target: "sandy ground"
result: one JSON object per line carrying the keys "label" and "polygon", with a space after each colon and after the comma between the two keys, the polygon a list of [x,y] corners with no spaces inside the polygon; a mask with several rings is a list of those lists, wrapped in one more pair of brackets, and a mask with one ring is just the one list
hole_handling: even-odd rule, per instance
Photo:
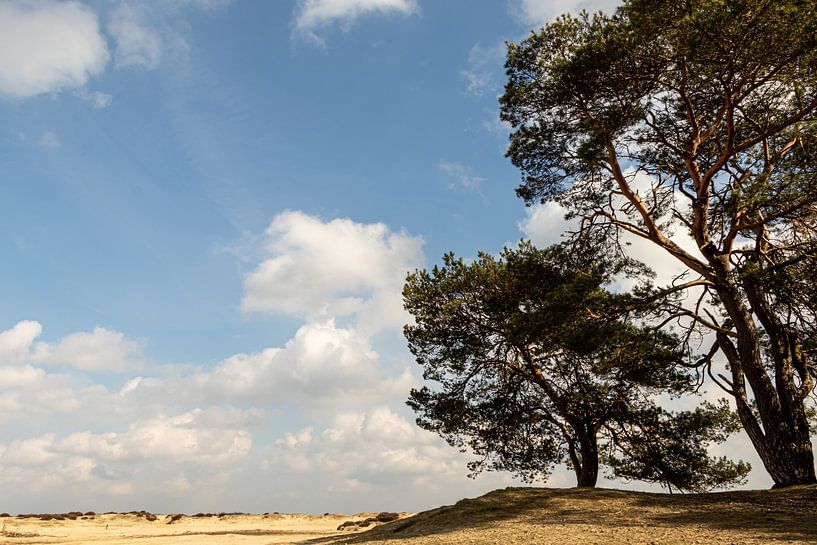
{"label": "sandy ground", "polygon": [[568,489],[516,488],[495,491],[479,498],[462,501],[453,506],[440,508],[342,539],[333,538],[312,540],[311,544],[422,545],[503,545],[507,544],[544,545],[702,545],[817,544],[817,485],[782,490],[735,492],[694,495],[652,494],[600,489],[590,490]]}
{"label": "sandy ground", "polygon": [[[235,515],[199,517],[186,516],[169,524],[168,515],[156,515],[158,520],[150,521],[143,516],[128,514],[104,514],[91,517],[80,517],[75,520],[41,520],[36,518],[0,517],[0,544],[45,544],[76,545],[84,544],[105,545],[121,544],[140,545],[165,545],[188,544],[213,545],[239,544],[246,545],[288,544],[316,538],[339,534],[336,527],[348,520],[362,520],[373,514],[312,516],[308,515]],[[342,534],[347,536],[365,530],[361,528],[346,529]]]}
{"label": "sandy ground", "polygon": [[528,488],[510,488],[411,516],[405,514],[397,521],[372,527],[338,531],[337,527],[346,520],[362,520],[374,514],[313,516],[303,515],[237,515],[198,517],[184,517],[170,524],[164,515],[150,522],[144,516],[108,514],[74,520],[41,520],[32,518],[0,517],[0,544],[130,544],[149,545],[182,544],[263,544],[298,543],[312,545],[366,544],[371,545],[480,545],[484,544],[567,545],[687,545],[691,544],[744,545],[775,544],[817,544],[817,486],[780,490],[688,495],[651,494],[600,489],[592,490]]}

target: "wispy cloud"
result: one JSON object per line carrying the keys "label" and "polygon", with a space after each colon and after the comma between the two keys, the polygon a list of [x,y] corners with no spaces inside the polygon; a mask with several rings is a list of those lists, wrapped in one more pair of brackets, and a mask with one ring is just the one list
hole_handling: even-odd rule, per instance
{"label": "wispy cloud", "polygon": [[298,0],[295,10],[293,25],[296,33],[320,44],[325,43],[318,35],[316,30],[332,25],[338,25],[347,31],[359,17],[374,14],[396,14],[409,15],[417,13],[420,9],[417,0]]}
{"label": "wispy cloud", "polygon": [[83,99],[95,109],[102,109],[106,108],[112,104],[113,98],[110,94],[95,90],[92,91],[84,87],[78,90],[76,94],[79,98]]}
{"label": "wispy cloud", "polygon": [[107,29],[116,44],[114,55],[114,65],[118,68],[132,68],[153,69],[159,66],[162,54],[162,40],[157,29],[148,24],[149,11],[144,5],[134,6],[127,4],[121,4],[113,10],[112,17]]}
{"label": "wispy cloud", "polygon": [[464,190],[475,193],[480,197],[483,202],[487,202],[487,198],[482,191],[482,185],[486,180],[485,178],[474,174],[471,168],[459,162],[441,162],[438,166],[441,172],[447,175],[450,180],[449,189],[457,189]]}
{"label": "wispy cloud", "polygon": [[467,68],[461,71],[461,74],[466,81],[466,89],[469,94],[476,96],[481,96],[488,92],[495,92],[498,88],[505,56],[505,46],[503,42],[487,48],[479,44],[474,45],[468,55]]}
{"label": "wispy cloud", "polygon": [[168,53],[186,52],[190,47],[182,32],[175,23],[183,10],[198,10],[209,12],[226,7],[234,0],[168,0],[163,2],[136,2],[120,1],[112,8],[106,29],[115,42],[114,57],[114,67],[149,70],[158,68]]}

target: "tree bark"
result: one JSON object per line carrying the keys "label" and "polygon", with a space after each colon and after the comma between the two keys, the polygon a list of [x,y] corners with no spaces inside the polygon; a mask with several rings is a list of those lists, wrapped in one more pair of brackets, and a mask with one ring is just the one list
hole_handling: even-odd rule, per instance
{"label": "tree bark", "polygon": [[[719,334],[719,343],[730,365],[733,390],[739,417],[767,471],[777,487],[817,483],[815,472],[813,451],[804,401],[789,369],[791,364],[790,357],[776,339],[781,338],[781,329],[768,314],[760,320],[770,339],[770,352],[775,365],[774,384],[766,369],[762,357],[761,339],[751,313],[741,300],[737,289],[722,288],[717,291],[728,314],[733,321],[737,337],[735,344],[723,334]],[[756,410],[752,410],[749,393],[746,388],[745,381],[750,386]],[[763,310],[753,308],[760,302],[755,300],[752,310],[761,315]],[[748,299],[751,305],[754,299],[750,286]]]}
{"label": "tree bark", "polygon": [[580,457],[581,461],[578,465],[574,463],[574,470],[577,480],[577,487],[584,488],[591,488],[596,486],[598,475],[599,459],[596,433],[590,432],[579,433],[580,453]]}

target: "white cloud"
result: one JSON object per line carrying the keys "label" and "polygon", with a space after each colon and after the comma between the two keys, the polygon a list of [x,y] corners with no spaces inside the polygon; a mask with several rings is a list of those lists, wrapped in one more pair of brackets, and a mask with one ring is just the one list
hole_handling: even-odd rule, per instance
{"label": "white cloud", "polygon": [[84,371],[107,371],[122,372],[138,370],[144,365],[141,356],[141,347],[137,342],[127,339],[122,333],[106,329],[98,326],[92,333],[80,332],[71,334],[62,338],[57,343],[37,343],[34,347],[32,354],[32,361],[36,363],[56,365],[66,365]]}
{"label": "white cloud", "polygon": [[576,224],[565,219],[566,209],[552,200],[545,203],[538,203],[525,209],[526,216],[518,225],[520,231],[538,247],[542,248],[562,242],[567,232],[575,228]]}
{"label": "white cloud", "polygon": [[62,365],[85,371],[103,371],[126,372],[140,369],[144,363],[141,357],[141,347],[137,342],[126,338],[122,333],[101,327],[96,327],[92,333],[80,332],[70,334],[53,343],[40,342],[33,343],[42,331],[42,326],[37,321],[20,321],[11,329],[0,332],[0,367],[11,365],[33,364]]}
{"label": "white cloud", "polygon": [[220,363],[213,371],[197,376],[205,391],[236,399],[258,398],[264,396],[271,396],[279,402],[302,399],[312,401],[326,397],[330,398],[373,389],[383,377],[379,368],[378,356],[372,349],[367,338],[350,329],[337,328],[333,321],[302,326],[283,349],[268,349],[255,354],[237,354]]}
{"label": "white cloud", "polygon": [[[395,346],[397,331],[381,332],[406,321],[399,296],[406,270],[423,265],[422,240],[379,224],[361,224],[348,219],[322,220],[299,212],[285,212],[274,219],[264,237],[253,245],[262,247],[261,263],[246,277],[243,304],[247,312],[281,312],[305,319],[292,338],[281,346],[231,356],[211,365],[177,364],[143,366],[140,344],[106,327],[67,335],[52,342],[36,342],[43,329],[37,321],[22,321],[0,334],[0,488],[17,490],[17,510],[58,511],[81,505],[105,505],[104,509],[127,510],[138,504],[160,511],[220,510],[227,503],[243,510],[269,511],[271,503],[297,511],[348,511],[422,509],[515,483],[509,474],[487,474],[474,481],[465,478],[468,456],[413,424],[403,401],[419,379],[401,363],[408,360],[403,339]],[[532,208],[520,227],[539,244],[550,243],[564,230],[563,209],[553,204]],[[93,383],[97,370],[123,371],[119,382]],[[573,485],[573,476],[560,469],[548,483],[559,486]],[[766,486],[768,479],[756,471],[752,485]],[[42,365],[61,365],[57,372]]]}
{"label": "white cloud", "polygon": [[195,409],[173,417],[161,415],[145,420],[138,420],[131,424],[126,432],[120,433],[111,432],[99,434],[84,432],[74,433],[54,444],[54,448],[60,452],[79,455],[106,462],[117,461],[154,460],[165,462],[188,463],[208,465],[221,465],[233,462],[247,455],[252,445],[252,439],[249,431],[239,428],[249,416],[239,411],[213,408],[206,411]]}
{"label": "white cloud", "polygon": [[0,460],[4,465],[9,464],[31,466],[42,465],[52,460],[58,456],[51,450],[54,440],[54,434],[49,434],[44,436],[36,438],[19,440],[15,440],[0,453]]}
{"label": "white cloud", "polygon": [[[199,492],[248,456],[252,446],[252,437],[246,426],[256,419],[252,412],[215,407],[204,410],[195,409],[173,416],[160,415],[134,421],[122,432],[75,432],[61,438],[53,433],[13,440],[6,445],[0,444],[0,488],[20,490],[16,497],[17,508],[35,505],[65,509],[79,501],[86,505],[112,496],[125,496],[132,502],[134,493],[144,495],[155,491],[158,497],[164,497],[169,493],[184,493],[191,486],[188,477],[194,480]],[[107,505],[110,500],[101,500]]]}
{"label": "white cloud", "polygon": [[269,256],[245,278],[242,310],[247,313],[268,312],[288,314],[313,319],[328,317],[355,316],[359,326],[370,332],[385,328],[400,328],[408,318],[402,309],[401,292],[406,273],[423,264],[422,239],[402,232],[394,233],[384,224],[361,224],[348,219],[336,219],[326,222],[300,212],[285,212],[276,216],[267,230],[265,249]]}
{"label": "white cloud", "polygon": [[[455,481],[460,487],[465,479],[467,456],[450,447],[434,434],[423,430],[385,406],[375,406],[366,411],[338,413],[319,434],[311,426],[295,433],[287,433],[275,443],[263,468],[275,467],[297,473],[317,475],[324,486],[347,494],[384,487],[407,488],[431,493],[438,492]],[[506,485],[514,481],[507,475],[494,475]]]}
{"label": "white cloud", "polygon": [[60,412],[75,411],[81,404],[75,382],[65,375],[47,373],[42,369],[27,365],[22,366],[0,366],[0,421],[16,422]]}
{"label": "white cloud", "polygon": [[418,0],[299,0],[296,6],[293,25],[297,30],[321,44],[322,42],[315,33],[317,29],[334,24],[339,24],[347,30],[355,20],[362,16],[372,14],[388,14],[393,13],[409,15],[419,12]]}
{"label": "white cloud", "polygon": [[106,41],[100,33],[96,15],[91,9],[78,2],[58,2],[49,0],[31,1],[24,0],[16,2],[0,2],[0,92],[16,97],[28,97],[69,88],[78,88],[84,86],[89,78],[102,72],[109,59]]}
{"label": "white cloud", "polygon": [[591,13],[601,10],[610,13],[616,7],[621,4],[621,0],[514,0],[511,4],[511,13],[523,23],[536,25],[545,23],[564,13],[571,12],[575,14],[584,9]]}
{"label": "white cloud", "polygon": [[118,392],[125,404],[152,409],[158,401],[173,395],[177,401],[194,404],[218,401],[233,404],[251,403],[277,410],[293,406],[314,415],[333,414],[336,410],[354,408],[406,397],[409,390],[417,385],[417,380],[407,368],[395,376],[387,376],[368,336],[353,328],[338,328],[331,319],[327,322],[304,324],[283,348],[269,348],[256,353],[233,355],[209,369],[160,377],[138,377],[127,382]]}
{"label": "white cloud", "polygon": [[25,320],[17,323],[10,329],[4,331],[0,331],[0,365],[17,364],[27,361],[29,357],[29,349],[36,338],[41,334],[42,328],[41,324],[35,321]]}
{"label": "white cloud", "polygon": [[91,91],[84,87],[76,91],[76,96],[85,101],[95,109],[104,109],[111,105],[113,99],[112,95],[99,91]]}

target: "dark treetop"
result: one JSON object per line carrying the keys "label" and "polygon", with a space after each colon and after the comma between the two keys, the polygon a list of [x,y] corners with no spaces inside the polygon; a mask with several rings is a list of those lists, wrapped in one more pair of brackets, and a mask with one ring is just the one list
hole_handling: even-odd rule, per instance
{"label": "dark treetop", "polygon": [[630,312],[630,296],[612,294],[601,287],[618,270],[599,256],[582,257],[558,245],[541,251],[524,243],[518,251],[505,250],[498,260],[486,254],[470,265],[447,254],[443,266],[410,275],[404,290],[405,305],[416,321],[404,329],[411,349],[423,369],[427,385],[411,393],[409,404],[419,414],[418,425],[441,435],[452,445],[469,449],[480,458],[469,464],[474,473],[484,469],[511,470],[529,480],[546,477],[555,463],[566,462],[575,470],[578,486],[595,486],[600,461],[610,466],[615,477],[658,482],[672,489],[703,490],[741,482],[749,466],[707,456],[706,446],[722,439],[737,428],[735,418],[726,406],[705,405],[693,412],[669,413],[650,401],[658,393],[680,394],[691,392],[696,383],[689,369],[679,365],[678,338],[637,324],[640,315]]}
{"label": "dark treetop", "polygon": [[[616,243],[623,232],[651,241],[688,270],[669,286],[657,286],[658,294],[675,294],[658,308],[661,325],[674,322],[685,330],[685,340],[712,339],[694,363],[733,398],[743,427],[777,486],[816,482],[808,419],[815,376],[815,274],[817,261],[817,3],[812,0],[629,0],[612,16],[565,16],[508,49],[506,90],[501,100],[502,118],[514,126],[508,156],[525,175],[518,194],[527,201],[558,199],[580,224],[573,236],[574,245]],[[696,252],[683,249],[671,238],[675,231],[687,231],[698,246]],[[712,367],[725,359],[727,367],[721,376]]]}

